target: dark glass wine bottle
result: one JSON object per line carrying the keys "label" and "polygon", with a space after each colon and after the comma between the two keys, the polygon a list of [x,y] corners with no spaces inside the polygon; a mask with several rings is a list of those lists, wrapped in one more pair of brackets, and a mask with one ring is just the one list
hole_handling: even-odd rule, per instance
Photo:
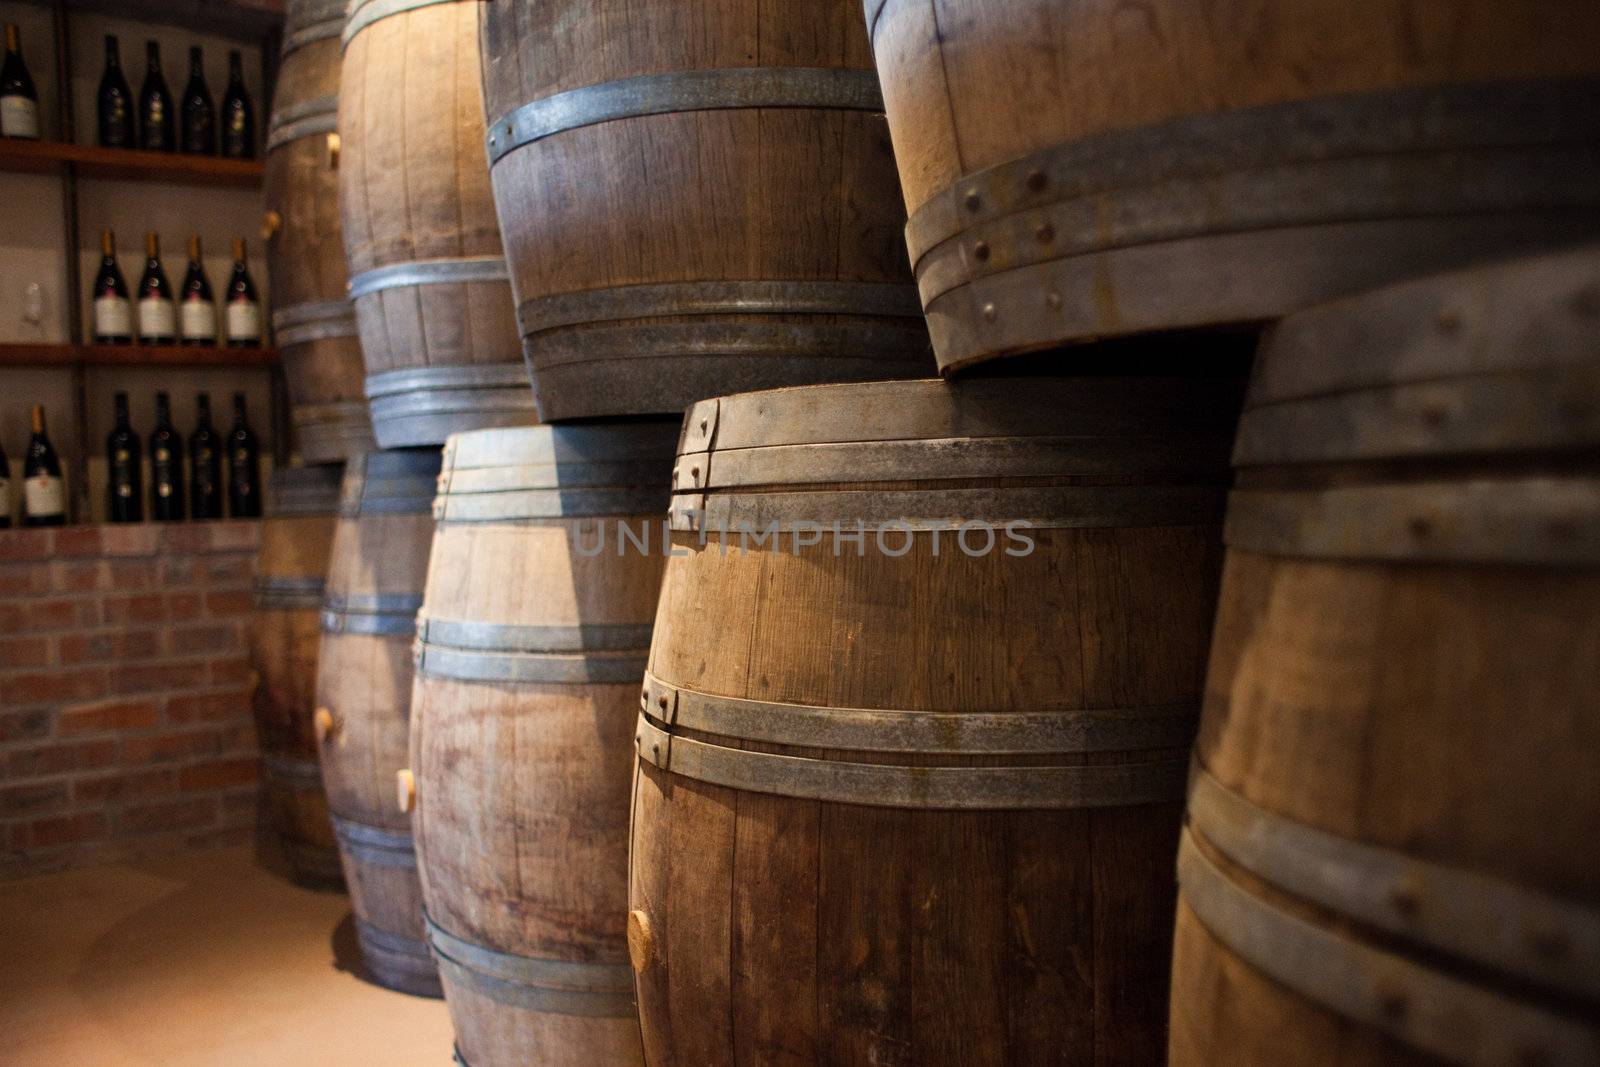
{"label": "dark glass wine bottle", "polygon": [[60,461],[46,433],[43,405],[34,405],[32,409],[32,430],[24,465],[24,526],[44,526],[63,525],[66,521],[66,496]]}
{"label": "dark glass wine bottle", "polygon": [[134,122],[134,104],[132,94],[121,68],[118,39],[113,35],[105,35],[105,67],[98,90],[97,107],[98,144],[103,147],[132,148],[136,145]]}
{"label": "dark glass wine bottle", "polygon": [[197,415],[196,428],[189,440],[190,476],[190,516],[196,520],[221,518],[223,514],[221,442],[212,424],[208,393],[199,393],[197,397]]}
{"label": "dark glass wine bottle", "polygon": [[262,500],[259,473],[259,448],[256,437],[248,423],[244,393],[235,393],[233,398],[234,410],[234,423],[228,439],[229,459],[229,514],[234,517],[260,517],[262,513]]}
{"label": "dark glass wine bottle", "polygon": [[158,44],[153,40],[147,42],[147,72],[139,95],[139,147],[148,150],[171,152],[176,148],[176,133],[172,100],[163,77]]}
{"label": "dark glass wine bottle", "polygon": [[190,49],[190,76],[183,95],[181,107],[182,151],[191,154],[217,155],[216,111],[204,78],[202,48],[193,45]]}
{"label": "dark glass wine bottle", "polygon": [[189,241],[189,257],[187,269],[179,294],[180,340],[183,345],[216,345],[217,318],[213,292],[203,268],[199,235],[192,235]]}
{"label": "dark glass wine bottle", "polygon": [[97,344],[131,344],[134,335],[132,308],[128,287],[117,263],[114,233],[108,228],[102,231],[102,261],[93,284],[93,338]]}
{"label": "dark glass wine bottle", "polygon": [[9,463],[2,444],[0,446],[0,529],[7,529],[11,527],[12,521],[12,502]]}
{"label": "dark glass wine bottle", "polygon": [[106,445],[108,469],[108,518],[115,523],[140,522],[143,518],[143,497],[141,464],[142,450],[139,435],[131,428],[128,393],[120,392],[115,395],[115,426],[108,436]]}
{"label": "dark glass wine bottle", "polygon": [[235,238],[233,248],[234,263],[225,295],[226,335],[228,347],[258,347],[261,343],[261,312],[256,290],[248,271],[245,241],[241,238]]}
{"label": "dark glass wine bottle", "polygon": [[0,133],[7,137],[34,139],[40,139],[38,98],[34,84],[21,53],[19,30],[15,24],[7,23],[5,27],[5,56],[0,65]]}
{"label": "dark glass wine bottle", "polygon": [[146,344],[173,344],[176,340],[176,314],[172,290],[160,262],[158,235],[152,231],[146,235],[147,262],[138,286],[138,328],[141,341]]}
{"label": "dark glass wine bottle", "polygon": [[151,500],[153,517],[159,521],[179,521],[185,518],[182,439],[172,424],[168,393],[158,392],[156,398],[157,422],[150,439],[152,487]]}
{"label": "dark glass wine bottle", "polygon": [[255,124],[252,104],[244,86],[241,53],[233,49],[229,54],[229,79],[221,105],[221,153],[225,158],[254,159],[256,155],[256,141]]}

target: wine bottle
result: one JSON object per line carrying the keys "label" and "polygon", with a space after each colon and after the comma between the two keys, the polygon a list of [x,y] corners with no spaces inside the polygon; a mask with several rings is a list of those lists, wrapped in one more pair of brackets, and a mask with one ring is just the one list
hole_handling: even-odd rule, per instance
{"label": "wine bottle", "polygon": [[181,438],[172,424],[169,398],[167,392],[158,392],[156,398],[157,423],[151,436],[152,514],[157,521],[179,521],[185,518],[183,468],[182,457],[183,447]]}
{"label": "wine bottle", "polygon": [[5,28],[5,55],[0,67],[0,133],[7,137],[39,139],[40,133],[37,92],[21,53],[19,31],[16,24],[6,23]]}
{"label": "wine bottle", "polygon": [[199,235],[192,235],[189,241],[189,261],[180,292],[180,327],[181,343],[185,345],[216,345],[217,318],[213,292],[203,270]]}
{"label": "wine bottle", "polygon": [[136,145],[134,125],[134,106],[131,91],[121,69],[118,39],[113,35],[105,35],[106,56],[104,69],[97,96],[98,144],[103,147],[132,148]]}
{"label": "wine bottle", "polygon": [[106,228],[102,233],[102,261],[93,285],[93,337],[97,344],[131,344],[133,339],[132,307],[128,288],[116,259],[114,232]]}
{"label": "wine bottle", "polygon": [[3,445],[0,445],[0,529],[9,529],[12,523],[11,512],[12,511],[9,462],[4,451]]}
{"label": "wine bottle", "polygon": [[222,518],[223,512],[222,489],[222,461],[221,442],[212,424],[208,393],[197,394],[197,417],[196,428],[189,440],[190,472],[190,503],[191,517],[197,520]]}
{"label": "wine bottle", "polygon": [[55,450],[49,440],[45,427],[43,406],[35,404],[32,409],[32,432],[24,464],[24,526],[49,526],[66,524],[66,497],[60,462]]}
{"label": "wine bottle", "polygon": [[138,324],[141,341],[146,344],[170,344],[176,341],[176,312],[171,288],[160,262],[158,235],[152,231],[146,235],[147,262],[138,286]]}
{"label": "wine bottle", "polygon": [[256,437],[248,425],[245,394],[236,392],[233,397],[234,411],[234,424],[229,436],[229,514],[234,517],[260,517],[262,513],[262,501],[259,474],[259,449]]}
{"label": "wine bottle", "polygon": [[255,125],[252,105],[244,86],[241,53],[233,49],[229,53],[229,79],[221,105],[221,153],[225,158],[254,159],[256,154],[256,142]]}
{"label": "wine bottle", "polygon": [[235,238],[233,247],[234,263],[225,295],[227,344],[231,347],[252,347],[261,345],[261,320],[259,300],[247,267],[245,241],[241,238]]}
{"label": "wine bottle", "polygon": [[147,42],[147,72],[139,96],[139,147],[148,150],[171,152],[175,150],[176,138],[171,97],[163,78],[158,43],[152,40]]}
{"label": "wine bottle", "polygon": [[128,393],[120,392],[115,395],[115,426],[107,438],[108,486],[108,518],[115,523],[140,522],[143,517],[143,497],[141,464],[142,452],[140,438],[130,425]]}
{"label": "wine bottle", "polygon": [[193,45],[190,49],[190,76],[183,95],[181,107],[182,151],[191,154],[217,155],[216,117],[215,108],[204,78],[202,48]]}

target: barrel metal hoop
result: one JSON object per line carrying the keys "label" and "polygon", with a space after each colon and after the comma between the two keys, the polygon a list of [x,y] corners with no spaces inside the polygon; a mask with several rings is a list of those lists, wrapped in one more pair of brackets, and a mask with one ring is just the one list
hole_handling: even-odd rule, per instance
{"label": "barrel metal hoop", "polygon": [[975,810],[1060,809],[1126,806],[1180,800],[1186,763],[1180,758],[1114,765],[990,767],[921,767],[822,760],[725,747],[675,734],[641,713],[634,742],[641,760],[665,771],[691,779],[742,790],[823,801],[895,808]]}
{"label": "barrel metal hoop", "polygon": [[253,584],[256,603],[259,608],[271,610],[318,609],[324,604],[325,580],[322,576],[274,576],[256,578]]}
{"label": "barrel metal hoop", "polygon": [[634,1014],[633,973],[628,965],[601,964],[533,957],[509,953],[464,940],[446,932],[424,912],[423,919],[430,946],[446,976],[506,1004],[550,1013],[599,1017],[630,1017]]}
{"label": "barrel metal hoop", "polygon": [[1361,922],[1414,940],[1453,956],[1490,967],[1524,980],[1600,1000],[1600,910],[1577,905],[1493,877],[1414,858],[1403,853],[1337,836],[1260,808],[1196,764],[1191,773],[1187,814],[1191,829],[1233,863],[1285,891]]}
{"label": "barrel metal hoop", "polygon": [[356,917],[354,921],[360,941],[364,948],[369,946],[391,954],[409,958],[431,971],[432,958],[426,941],[383,929]]}
{"label": "barrel metal hoop", "polygon": [[374,826],[334,815],[329,816],[341,847],[351,858],[376,865],[398,867],[416,867],[416,860],[411,832],[407,831],[396,831]]}
{"label": "barrel metal hoop", "polygon": [[722,737],[815,748],[938,754],[1078,753],[1188,747],[1192,742],[1199,717],[1196,705],[1019,712],[945,712],[906,709],[840,708],[719,696],[671,686],[646,671],[641,694],[641,710],[672,728],[685,728]]}
{"label": "barrel metal hoop", "polygon": [[270,152],[288,142],[306,136],[331,133],[337,129],[338,97],[331,94],[309,99],[275,112],[271,119],[265,151]]}
{"label": "barrel metal hoop", "polygon": [[517,653],[472,651],[419,642],[416,647],[415,668],[418,675],[502,684],[635,684],[643,673],[648,659],[648,649],[609,654],[567,653]]}
{"label": "barrel metal hoop", "polygon": [[294,305],[273,311],[272,322],[279,345],[288,345],[326,339],[358,336],[357,323],[353,308],[347,299]]}
{"label": "barrel metal hoop", "polygon": [[316,759],[309,760],[297,758],[275,753],[262,753],[262,768],[265,776],[300,789],[310,788],[319,792],[323,789],[320,765]]}
{"label": "barrel metal hoop", "polygon": [[651,641],[653,623],[587,623],[576,625],[518,625],[432,617],[425,613],[418,615],[418,640],[444,647],[473,651],[543,653],[647,650]]}
{"label": "barrel metal hoop", "polygon": [[829,314],[917,318],[920,311],[914,287],[898,283],[780,280],[731,280],[633,285],[556,294],[525,300],[517,310],[518,323],[525,338],[549,330],[588,323],[659,317],[723,314]]}
{"label": "barrel metal hoop", "polygon": [[585,86],[525,103],[489,124],[486,143],[490,166],[521,146],[561,132],[615,120],[665,114],[713,110],[771,108],[839,109],[883,112],[883,102],[875,69],[791,67],[741,67],[674,71]]}
{"label": "barrel metal hoop", "polygon": [[313,23],[289,32],[284,35],[280,52],[280,60],[297,50],[321,40],[340,37],[345,23],[344,17],[341,15]]}
{"label": "barrel metal hoop", "polygon": [[[431,488],[419,488],[415,492],[404,495],[368,495],[364,493],[356,504],[352,504],[347,501],[341,501],[339,515],[346,518],[374,515],[430,514],[433,494]],[[387,488],[392,490],[396,487],[391,483]]]}
{"label": "barrel metal hoop", "polygon": [[597,362],[621,362],[647,373],[641,360],[673,358],[814,361],[827,359],[830,368],[854,361],[882,376],[893,372],[892,363],[909,364],[905,372],[920,378],[930,369],[931,352],[925,326],[908,316],[903,320],[873,320],[839,323],[780,322],[667,322],[591,325],[581,331],[549,332],[524,338],[524,352],[535,368],[543,370],[570,365],[591,366]]}
{"label": "barrel metal hoop", "polygon": [[1288,558],[1423,562],[1447,561],[1573,567],[1600,566],[1600,478],[1531,477],[1342,487],[1316,490],[1236,490],[1230,494],[1223,539],[1231,548]]}
{"label": "barrel metal hoop", "polygon": [[444,257],[395,263],[362,272],[352,276],[348,284],[349,297],[353,300],[386,289],[421,285],[506,282],[509,278],[503,255],[460,257]]}
{"label": "barrel metal hoop", "polygon": [[383,372],[366,377],[365,392],[369,399],[440,389],[464,390],[512,387],[528,390],[528,377],[524,363],[519,359],[513,361],[453,366],[408,368]]}
{"label": "barrel metal hoop", "polygon": [[371,635],[413,635],[415,631],[415,617],[422,604],[422,596],[414,594],[393,594],[389,595],[331,595],[325,600],[321,617],[321,628],[324,633],[334,634],[347,633]]}
{"label": "barrel metal hoop", "polygon": [[[1526,203],[1548,180],[1526,187],[1530,171],[1513,163],[1523,153],[1587,147],[1600,138],[1600,79],[1551,79],[1345,94],[1192,116],[1067,142],[963,177],[919,206],[906,225],[908,250],[921,280],[928,252],[960,235],[964,242],[951,250],[971,278],[1071,253],[1075,241],[1084,252],[1217,230],[1219,203],[1226,206],[1229,227],[1243,229],[1307,221],[1358,218],[1378,206],[1430,213],[1461,209],[1439,197],[1489,198],[1504,207]],[[1055,210],[1076,203],[1078,211],[1054,218],[1048,240],[1039,236],[1037,227]],[[1462,152],[1473,154],[1478,179],[1459,181]],[[989,244],[987,256],[972,256],[970,237],[982,234]],[[1135,212],[1129,196],[1147,196],[1160,209]],[[922,290],[925,303],[958,281]],[[1495,150],[1507,152],[1511,170],[1493,165]],[[1120,198],[1114,217],[1105,215],[1105,195]],[[1575,182],[1558,187],[1594,203]],[[1443,169],[1457,181],[1423,181]],[[1015,242],[1015,253],[1002,254],[1006,242]],[[1530,172],[1549,178],[1543,163]]]}
{"label": "barrel metal hoop", "polygon": [[1187,828],[1182,834],[1177,865],[1182,899],[1214,938],[1264,975],[1328,1010],[1371,1027],[1451,1063],[1479,1065],[1538,1063],[1556,1067],[1576,1067],[1600,1062],[1600,1031],[1539,1007],[1489,991],[1398,955],[1336,934],[1270,904],[1238,885],[1201,852]]}
{"label": "barrel metal hoop", "polygon": [[956,530],[961,541],[950,549],[981,556],[995,550],[1027,555],[1028,550],[1008,532],[1039,528],[1116,528],[1214,525],[1223,518],[1224,490],[1219,486],[1120,485],[1116,486],[1032,486],[918,490],[878,489],[764,492],[746,490],[676,493],[671,504],[671,528],[675,531],[699,531],[754,535],[758,540],[770,533],[881,533],[880,546],[892,554],[903,554],[901,544],[911,532]]}
{"label": "barrel metal hoop", "polygon": [[[668,496],[665,485],[649,487],[627,487],[535,489],[476,494],[443,494],[436,499],[433,515],[440,524],[485,522],[491,523],[605,516],[660,516],[667,506]],[[608,548],[596,534],[594,551],[588,551],[586,539],[580,554],[597,556],[607,551],[618,552],[619,548]]]}
{"label": "barrel metal hoop", "polygon": [[442,3],[464,2],[464,0],[362,0],[349,13],[341,35],[342,47],[347,47],[352,39],[361,31],[376,22],[386,18]]}
{"label": "barrel metal hoop", "polygon": [[439,494],[463,497],[490,496],[513,492],[534,491],[558,492],[576,489],[603,489],[622,490],[650,488],[662,498],[657,513],[665,508],[665,494],[660,488],[665,465],[660,456],[647,458],[589,459],[566,459],[553,462],[509,464],[494,467],[446,468],[439,481]]}

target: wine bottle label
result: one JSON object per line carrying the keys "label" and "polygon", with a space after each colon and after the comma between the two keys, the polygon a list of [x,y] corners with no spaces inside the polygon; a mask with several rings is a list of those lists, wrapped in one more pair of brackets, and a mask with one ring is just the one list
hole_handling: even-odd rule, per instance
{"label": "wine bottle label", "polygon": [[200,339],[214,340],[216,336],[216,318],[214,306],[205,300],[185,300],[181,307],[181,329],[183,338],[196,340]]}
{"label": "wine bottle label", "polygon": [[11,511],[10,478],[0,477],[0,518],[9,519]]}
{"label": "wine bottle label", "polygon": [[129,299],[112,295],[99,297],[94,300],[94,329],[96,336],[113,337],[131,337],[133,333],[131,303]]}
{"label": "wine bottle label", "polygon": [[227,306],[227,336],[229,340],[258,340],[261,334],[259,306],[255,303],[243,300],[230,302]]}
{"label": "wine bottle label", "polygon": [[27,514],[34,517],[44,517],[64,514],[66,501],[62,477],[39,474],[25,479],[25,503]]}
{"label": "wine bottle label", "polygon": [[176,314],[172,301],[160,298],[144,298],[139,301],[138,309],[140,334],[147,339],[161,337],[173,337],[176,333]]}
{"label": "wine bottle label", "polygon": [[21,95],[0,96],[0,133],[10,137],[39,138],[38,106],[36,102]]}

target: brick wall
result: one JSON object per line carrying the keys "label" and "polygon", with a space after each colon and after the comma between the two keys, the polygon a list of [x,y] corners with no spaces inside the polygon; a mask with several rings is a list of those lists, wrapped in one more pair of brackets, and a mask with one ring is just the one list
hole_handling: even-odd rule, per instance
{"label": "brick wall", "polygon": [[258,750],[251,713],[246,638],[259,525],[248,520],[163,526],[153,524],[0,530],[0,878],[178,847],[248,840],[256,827]]}

